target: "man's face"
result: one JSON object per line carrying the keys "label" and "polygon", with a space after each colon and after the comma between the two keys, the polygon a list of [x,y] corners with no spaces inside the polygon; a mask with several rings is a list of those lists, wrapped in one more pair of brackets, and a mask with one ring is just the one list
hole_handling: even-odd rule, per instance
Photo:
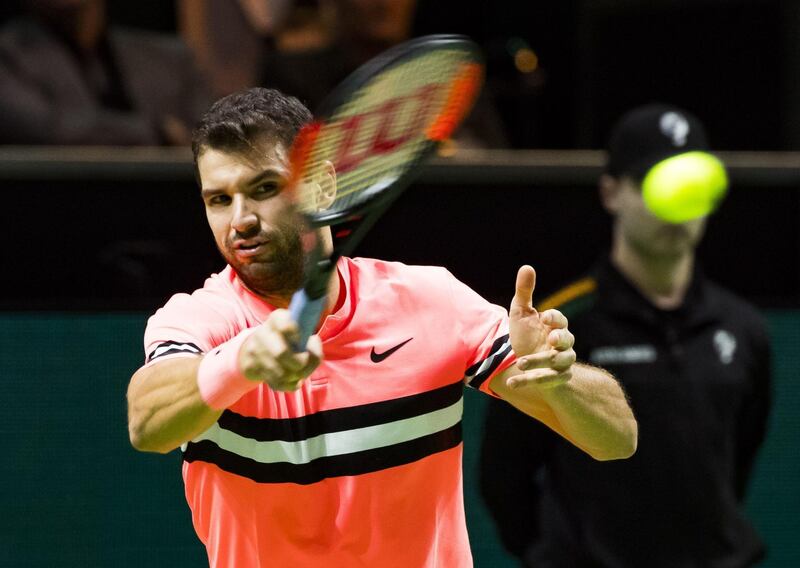
{"label": "man's face", "polygon": [[262,296],[287,298],[300,287],[303,275],[303,254],[300,223],[283,191],[289,175],[287,149],[282,143],[265,142],[258,145],[259,153],[255,156],[238,154],[207,148],[198,156],[197,163],[207,218],[217,246],[226,261],[231,265],[248,288]]}
{"label": "man's face", "polygon": [[680,256],[693,251],[699,243],[703,235],[706,223],[705,217],[680,224],[672,224],[657,218],[645,205],[639,183],[627,176],[619,178],[607,178],[602,182],[608,186],[603,190],[604,205],[615,218],[615,226],[616,238],[622,238],[635,250],[644,256],[666,258]]}

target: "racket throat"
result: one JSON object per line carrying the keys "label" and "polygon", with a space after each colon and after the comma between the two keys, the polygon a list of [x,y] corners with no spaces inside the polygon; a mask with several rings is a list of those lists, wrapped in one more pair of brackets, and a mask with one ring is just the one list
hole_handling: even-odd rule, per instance
{"label": "racket throat", "polygon": [[322,258],[322,248],[318,245],[313,252],[308,265],[308,276],[303,287],[294,294],[290,304],[289,309],[292,319],[298,323],[299,333],[297,342],[292,344],[292,348],[296,353],[304,350],[309,337],[314,333],[327,304],[327,296],[330,280],[337,263],[338,255]]}
{"label": "racket throat", "polygon": [[328,291],[331,276],[335,268],[339,257],[337,255],[326,258],[315,260],[310,268],[310,273],[314,276],[307,280],[303,288],[307,296],[311,299],[317,299],[326,295]]}

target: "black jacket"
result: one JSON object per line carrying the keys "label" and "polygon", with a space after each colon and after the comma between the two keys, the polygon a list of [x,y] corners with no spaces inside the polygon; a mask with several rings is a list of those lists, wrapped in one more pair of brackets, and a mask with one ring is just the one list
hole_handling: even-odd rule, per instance
{"label": "black jacket", "polygon": [[557,293],[552,304],[567,315],[579,360],[610,370],[623,385],[639,424],[638,452],[628,460],[598,462],[504,402],[494,401],[489,408],[481,457],[481,490],[508,550],[536,568],[586,566],[646,568],[667,567],[735,568],[751,565],[764,554],[762,542],[742,512],[742,501],[756,452],[763,440],[770,403],[770,354],[765,322],[753,307],[713,283],[696,270],[683,307],[669,312],[656,309],[605,259],[588,276]]}

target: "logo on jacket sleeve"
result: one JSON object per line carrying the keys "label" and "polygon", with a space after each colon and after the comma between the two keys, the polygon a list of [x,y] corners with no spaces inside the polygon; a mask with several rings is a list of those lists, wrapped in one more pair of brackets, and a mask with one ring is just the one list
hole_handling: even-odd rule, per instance
{"label": "logo on jacket sleeve", "polygon": [[733,334],[723,329],[719,329],[714,333],[713,340],[714,346],[721,362],[726,365],[732,363],[737,346],[737,342]]}
{"label": "logo on jacket sleeve", "polygon": [[595,348],[590,352],[589,361],[594,364],[598,365],[619,364],[636,364],[651,363],[657,360],[657,350],[653,345],[643,344],[638,345],[616,346],[606,346]]}

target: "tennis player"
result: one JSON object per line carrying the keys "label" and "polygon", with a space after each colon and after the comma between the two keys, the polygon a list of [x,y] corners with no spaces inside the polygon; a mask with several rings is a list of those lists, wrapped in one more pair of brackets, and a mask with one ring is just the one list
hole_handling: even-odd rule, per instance
{"label": "tennis player", "polygon": [[[637,444],[637,424],[616,380],[604,371],[577,363],[566,318],[555,309],[539,314],[531,307],[536,275],[530,266],[520,268],[510,312],[487,302],[444,269],[361,258],[341,258],[331,280],[326,315],[304,352],[295,353],[290,346],[298,331],[285,308],[302,281],[304,257],[293,209],[281,191],[289,174],[287,151],[299,129],[312,118],[308,110],[296,99],[268,89],[253,89],[227,96],[213,105],[194,133],[193,150],[208,223],[227,266],[192,294],[176,294],[149,319],[144,338],[146,362],[131,378],[128,394],[130,442],[141,451],[168,452],[181,446],[186,496],[197,533],[213,567],[471,567],[462,493],[462,398],[464,385],[505,400],[551,428],[598,461],[632,456]],[[504,483],[504,473],[498,470],[496,483]]]}

